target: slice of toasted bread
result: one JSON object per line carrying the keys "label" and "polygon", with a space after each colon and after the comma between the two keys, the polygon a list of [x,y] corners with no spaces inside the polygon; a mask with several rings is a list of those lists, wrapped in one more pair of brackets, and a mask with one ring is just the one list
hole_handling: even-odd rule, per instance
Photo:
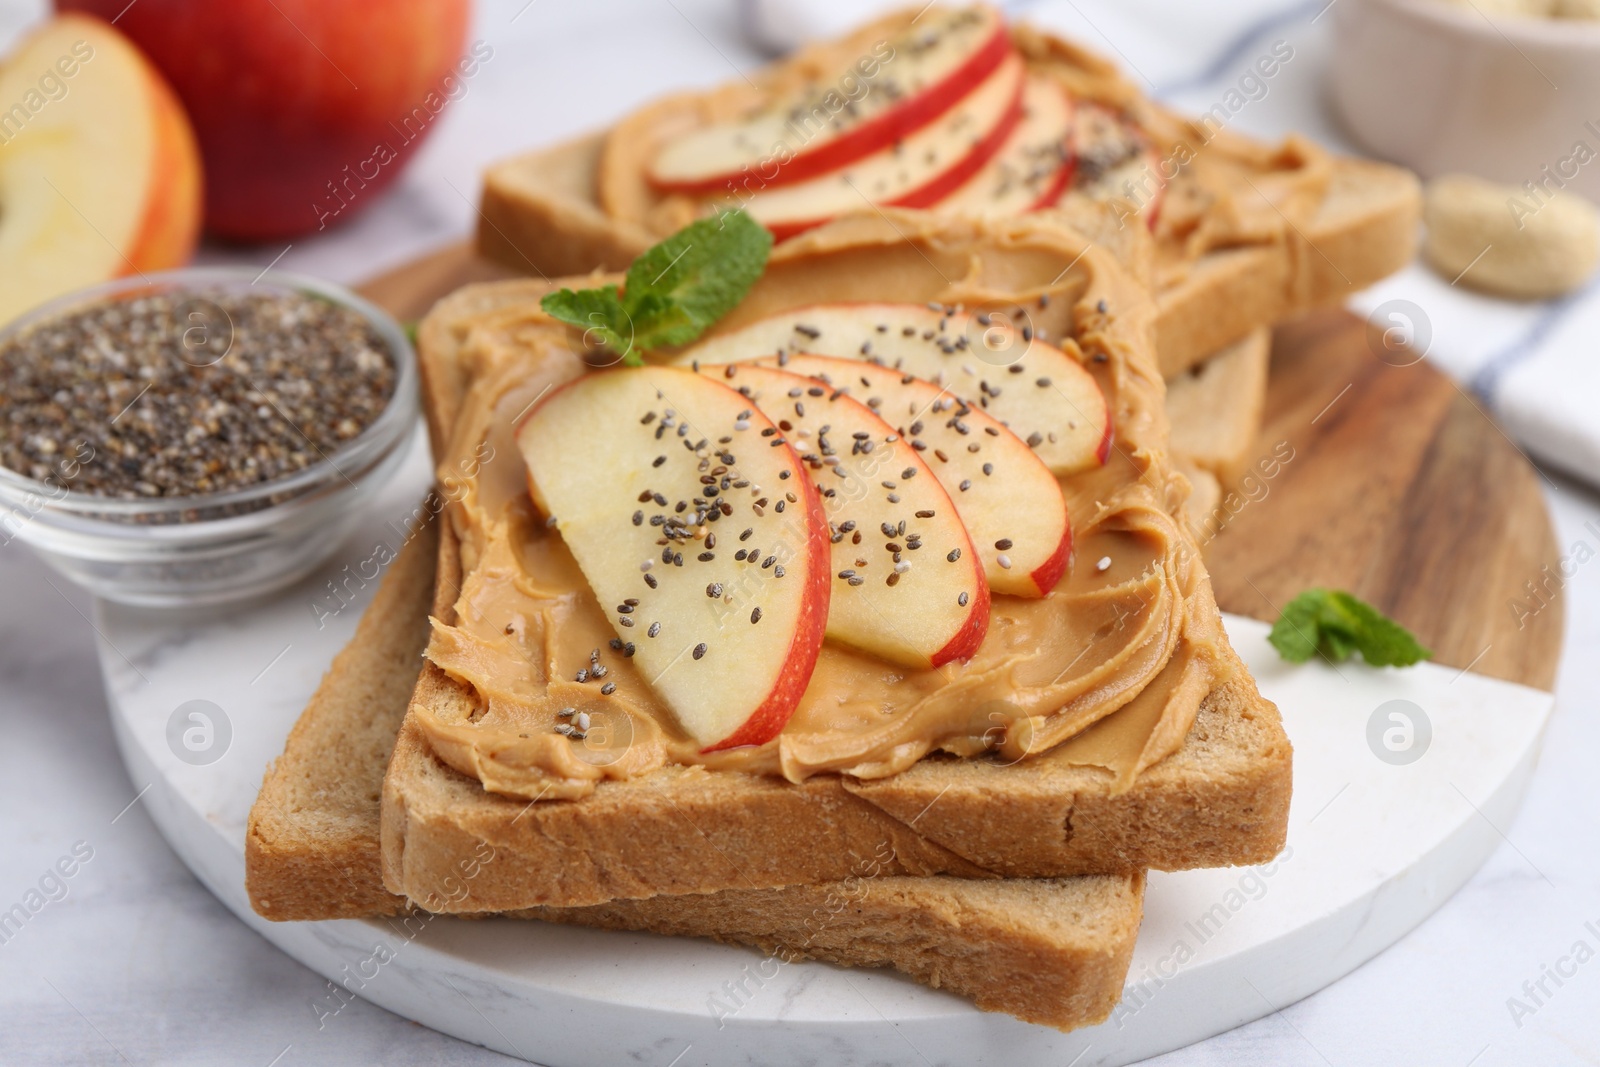
{"label": "slice of toasted bread", "polygon": [[269,920],[344,918],[406,911],[404,900],[385,891],[382,880],[378,818],[383,777],[419,671],[429,631],[428,611],[433,599],[438,538],[436,521],[421,524],[397,553],[349,643],[340,651],[287,738],[284,754],[270,765],[248,820],[246,839],[246,886],[254,909]]}
{"label": "slice of toasted bread", "polygon": [[[1418,184],[1409,171],[1364,161],[1335,159],[1327,196],[1311,221],[1289,244],[1216,250],[1203,255],[1183,278],[1157,292],[1156,347],[1163,373],[1171,376],[1257,330],[1316,307],[1332,305],[1404,266],[1414,256],[1420,207]],[[640,227],[607,218],[593,196],[593,178],[605,135],[593,134],[560,145],[513,157],[491,166],[485,173],[477,241],[481,254],[514,270],[551,276],[622,269],[659,238]]]}
{"label": "slice of toasted bread", "polygon": [[[1169,376],[1258,329],[1314,307],[1331,304],[1397,270],[1412,258],[1417,242],[1421,192],[1413,174],[1393,166],[1332,156],[1294,137],[1278,150],[1176,115],[1144,98],[1109,62],[1065,41],[1020,23],[1012,28],[1013,41],[1036,73],[1058,80],[1076,95],[1130,115],[1151,134],[1185,194],[1162,208],[1163,257],[1157,290],[1156,348],[1162,372]],[[672,95],[646,105],[609,130],[505,159],[485,171],[477,243],[482,254],[512,269],[551,276],[625,268],[635,256],[685,221],[686,203],[660,200],[631,167],[665,135],[713,114],[725,116],[819,73],[893,32],[917,11],[913,8],[887,16],[835,41],[823,42],[735,83],[705,92]]]}
{"label": "slice of toasted bread", "polygon": [[[1229,648],[1221,676],[1173,754],[1141,772],[1128,788],[1101,767],[1078,765],[1058,749],[1006,766],[987,760],[929,758],[890,778],[864,781],[827,773],[802,782],[671,765],[635,778],[604,782],[579,802],[531,802],[491,792],[436,758],[414,716],[401,730],[385,785],[382,828],[385,882],[390,890],[420,901],[443,900],[455,863],[483,840],[494,844],[497,860],[474,879],[472,895],[447,910],[505,911],[534,906],[584,906],[622,899],[829,882],[847,877],[862,858],[889,849],[886,874],[1040,877],[1264,862],[1282,848],[1290,790],[1290,749],[1275,708],[1264,699]],[[902,300],[952,299],[947,273],[964,278],[959,293],[1034,292],[1030,273],[1062,279],[1062,264],[1096,264],[1115,274],[1108,256],[1043,220],[982,224],[890,213],[840,220],[814,240],[844,259],[860,255],[888,296]],[[506,344],[531,344],[518,330],[541,319],[536,299],[554,283],[510,282],[467,288],[442,301],[420,327],[420,344],[430,420],[437,441],[448,440],[466,384],[460,364],[470,340],[504,329]],[[767,309],[781,287],[786,299],[825,300],[851,279],[829,268],[793,277],[808,237],[779,249],[764,281],[727,324]],[[1126,378],[1159,399],[1160,387],[1139,323],[1146,298],[1123,276],[1113,300],[1129,318],[1120,324],[1085,295],[1081,312],[1092,317],[1098,339],[1126,335],[1144,354],[1130,357]],[[478,706],[474,693],[430,663],[419,679],[412,706],[438,721],[470,722]],[[442,532],[436,617],[449,624],[463,572],[459,541],[448,523]],[[1161,420],[1158,400],[1139,417]],[[1198,610],[1215,611],[1207,592]]]}
{"label": "slice of toasted bread", "polygon": [[1120,999],[1142,913],[1143,874],[1047,879],[970,880],[947,876],[858,878],[822,885],[656,898],[567,909],[532,909],[517,915],[599,928],[697,936],[753,946],[776,960],[813,959],[850,966],[889,966],[923,983],[963,995],[983,1009],[1066,1030],[1105,1020]]}
{"label": "slice of toasted bread", "polygon": [[[600,789],[584,801],[530,803],[495,794],[436,759],[414,722],[402,727],[384,785],[384,885],[417,901],[448,900],[456,863],[486,839],[494,845],[497,860],[474,877],[470,898],[447,906],[450,911],[513,911],[547,901],[601,903],[612,900],[837,881],[887,847],[886,871],[899,875],[948,874],[969,878],[1036,877],[1148,867],[1171,870],[1265,862],[1281,850],[1289,799],[1290,751],[1276,712],[1243,673],[1208,696],[1179,752],[1146,771],[1132,791],[1113,797],[1104,771],[1042,763],[1025,774],[975,761],[927,760],[893,779],[859,784],[828,775],[798,786],[780,780],[719,778],[681,767]],[[433,686],[419,684],[418,699],[445,699]]]}
{"label": "slice of toasted bread", "polygon": [[[851,879],[822,885],[625,901],[585,908],[537,909],[516,913],[519,917],[612,929],[707,937],[756,947],[776,960],[818,959],[849,966],[890,966],[924,983],[969,997],[980,1007],[1066,1030],[1106,1018],[1121,993],[1141,914],[1143,875],[1106,875],[1064,879],[972,881],[950,877],[875,877],[870,859]],[[348,645],[337,657],[267,774],[248,824],[245,880],[254,910],[272,920],[317,920],[397,914],[409,909],[405,900],[384,890],[380,868],[380,795],[383,779],[420,665],[434,583],[436,531],[429,522],[400,550]]]}
{"label": "slice of toasted bread", "polygon": [[1173,455],[1212,475],[1223,486],[1232,487],[1254,458],[1250,453],[1260,429],[1265,400],[1271,344],[1270,331],[1262,329],[1168,379],[1166,400]]}

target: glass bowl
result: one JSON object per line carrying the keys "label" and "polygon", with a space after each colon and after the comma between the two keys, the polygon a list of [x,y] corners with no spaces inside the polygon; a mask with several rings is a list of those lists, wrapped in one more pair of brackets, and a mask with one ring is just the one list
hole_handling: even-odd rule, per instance
{"label": "glass bowl", "polygon": [[388,314],[342,287],[293,273],[229,267],[186,268],[113,281],[57,298],[0,328],[0,344],[35,325],[91,303],[189,289],[311,294],[352,309],[365,318],[389,348],[396,369],[394,391],[380,415],[360,433],[317,462],[290,475],[242,488],[197,496],[126,499],[72,491],[0,467],[0,547],[20,539],[65,577],[106,599],[137,605],[172,606],[215,604],[258,596],[295,582],[326,560],[347,534],[363,508],[400,465],[419,418],[416,356],[402,328]]}

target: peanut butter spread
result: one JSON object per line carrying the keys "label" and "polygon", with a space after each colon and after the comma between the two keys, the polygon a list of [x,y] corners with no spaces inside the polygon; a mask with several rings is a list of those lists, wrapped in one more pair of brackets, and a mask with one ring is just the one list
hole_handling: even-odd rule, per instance
{"label": "peanut butter spread", "polygon": [[[541,314],[536,283],[511,283],[527,294],[450,327],[451,353],[428,350],[441,331],[424,328],[424,358],[437,382],[447,361],[465,386],[435,414],[435,426],[452,426],[438,469],[461,577],[442,602],[425,657],[455,682],[458,699],[414,703],[412,710],[438,758],[495,792],[534,800],[583,797],[603,779],[636,777],[668,763],[779,776],[795,782],[826,771],[870,779],[895,774],[933,751],[1012,762],[1055,748],[1083,765],[1105,767],[1120,788],[1180,745],[1203,699],[1229,671],[1220,618],[1193,541],[1172,515],[1187,488],[1167,465],[1163,386],[1150,354],[1148,298],[1104,251],[1038,219],[983,223],[894,213],[848,218],[790,241],[775,251],[766,275],[722,329],[781,308],[848,297],[1024,307],[1039,334],[1083,360],[1104,391],[1114,417],[1115,445],[1105,466],[1060,479],[1075,534],[1075,560],[1056,588],[1042,599],[994,595],[988,636],[971,660],[926,670],[899,668],[850,648],[825,643],[810,683],[786,728],[767,744],[706,753],[688,738],[620,647],[624,639],[597,602],[568,549],[532,506],[511,425],[548,387],[586,372],[577,333]],[[581,741],[568,729],[582,715]]]}
{"label": "peanut butter spread", "polygon": [[[1267,146],[1224,128],[1235,106],[1228,104],[1190,121],[1150,101],[1106,59],[1020,23],[1009,28],[1013,45],[1023,55],[1029,74],[1057,82],[1074,98],[1119,116],[1136,138],[1147,141],[1155,154],[1152,164],[1133,166],[1112,183],[1126,213],[1137,211],[1159,195],[1154,231],[1155,281],[1160,289],[1182,284],[1201,255],[1218,250],[1257,245],[1286,244],[1310,256],[1302,237],[1329,189],[1333,158],[1309,140],[1293,135],[1277,146]],[[896,59],[885,44],[901,36],[926,9],[918,5],[883,17],[843,37],[810,45],[783,61],[710,90],[670,95],[643,107],[619,122],[606,136],[595,182],[600,206],[609,216],[663,237],[716,208],[741,203],[763,189],[760,166],[736,189],[698,196],[659,192],[646,178],[647,167],[667,143],[689,131],[818,94],[867,56],[891,73]],[[1080,196],[1068,192],[1060,207],[1071,215]],[[1080,161],[1078,181],[1087,180],[1090,168]]]}

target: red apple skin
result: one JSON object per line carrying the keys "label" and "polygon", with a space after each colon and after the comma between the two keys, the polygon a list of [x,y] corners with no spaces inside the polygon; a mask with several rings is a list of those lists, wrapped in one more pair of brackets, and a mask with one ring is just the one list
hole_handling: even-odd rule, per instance
{"label": "red apple skin", "polygon": [[1063,538],[1052,555],[1028,576],[1042,596],[1051,592],[1066,572],[1072,556],[1073,540],[1071,525],[1069,520]]}
{"label": "red apple skin", "polygon": [[[809,684],[821,651],[828,616],[831,592],[831,547],[828,524],[819,493],[809,477],[797,479],[801,484],[798,494],[807,511],[811,535],[805,550],[808,564],[806,605],[793,635],[785,664],[769,695],[733,734],[702,751],[706,753],[762,744],[777,736],[791,717]],[[804,469],[796,454],[794,458],[795,469]]]}
{"label": "red apple skin", "polygon": [[970,612],[961,629],[937,652],[930,658],[930,667],[937,668],[947,663],[967,660],[977,652],[986,635],[990,617],[991,597],[989,588],[981,570],[976,572],[978,578],[975,593],[970,599]]}
{"label": "red apple skin", "polygon": [[1077,171],[1077,156],[1069,156],[1057,170],[1051,182],[1034,204],[1029,207],[1028,211],[1038,211],[1056,206],[1070,187]]}
{"label": "red apple skin", "polygon": [[[1163,181],[1153,193],[1151,206],[1147,216],[1147,227],[1151,233],[1155,233],[1164,203],[1167,184]],[[1158,167],[1160,161],[1156,159],[1156,164]]]}
{"label": "red apple skin", "polygon": [[154,184],[158,196],[150,205],[127,257],[128,273],[162,271],[188,263],[198,242],[201,218],[202,168],[195,135],[176,96],[152,68],[150,75],[151,91],[157,105],[158,169]]}
{"label": "red apple skin", "polygon": [[[930,208],[956,191],[985,166],[1010,136],[1021,118],[1024,81],[1019,79],[1016,94],[1002,120],[958,163],[922,186],[882,206],[910,208]],[[829,217],[766,225],[776,243],[826,223]]]}
{"label": "red apple skin", "polygon": [[1004,117],[960,163],[946,171],[935,180],[891,202],[892,207],[922,208],[932,206],[962,186],[987,164],[1015,129],[1021,117],[1024,81],[1020,81],[1014,97]]}
{"label": "red apple skin", "polygon": [[1156,186],[1151,195],[1149,205],[1144,215],[1148,232],[1155,233],[1166,192],[1166,181],[1161,178],[1162,160],[1153,147],[1145,150],[1146,167],[1155,178]]}
{"label": "red apple skin", "polygon": [[[111,21],[138,44],[172,85],[195,127],[205,168],[205,223],[211,233],[248,242],[286,239],[347,220],[374,201],[437,122],[447,87],[459,95],[464,71],[459,69],[470,13],[470,0],[233,0],[205,3],[177,0],[56,0],[57,10],[87,12]],[[386,143],[393,156],[374,166],[375,148]],[[428,122],[413,117],[418,107]]]}
{"label": "red apple skin", "polygon": [[[1071,186],[1078,167],[1078,157],[1071,149],[1070,140],[1064,140],[1065,158],[1053,177],[1050,183],[1028,210],[1037,211],[1056,206]],[[1068,131],[1071,129],[1073,112],[1078,104],[1071,94],[1063,91],[1068,103]]]}
{"label": "red apple skin", "polygon": [[[854,130],[811,151],[802,151],[782,165],[777,176],[762,183],[768,187],[807,180],[837,170],[911,133],[939,117],[996,68],[1011,52],[1010,33],[1002,22],[979,49],[943,81]],[[714,194],[732,188],[748,171],[720,174],[698,181],[673,182],[646,177],[659,192],[692,195]]]}
{"label": "red apple skin", "polygon": [[1096,452],[1096,456],[1100,464],[1104,465],[1107,461],[1112,447],[1114,434],[1114,418],[1108,401],[1106,405],[1106,427],[1100,444]]}

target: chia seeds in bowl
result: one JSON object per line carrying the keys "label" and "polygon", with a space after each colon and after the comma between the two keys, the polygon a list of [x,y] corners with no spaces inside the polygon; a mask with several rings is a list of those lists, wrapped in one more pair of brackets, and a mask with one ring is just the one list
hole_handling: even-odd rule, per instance
{"label": "chia seeds in bowl", "polygon": [[416,429],[416,361],[404,334],[389,316],[349,292],[310,278],[229,268],[196,268],[110,283],[45,305],[0,330],[0,545],[21,538],[69,577],[114,600],[167,604],[224,601],[281,586],[308,572],[332,551],[359,508],[396,467]]}
{"label": "chia seeds in bowl", "polygon": [[200,496],[253,486],[299,472],[334,452],[374,422],[394,393],[396,361],[370,321],[354,309],[302,291],[237,291],[197,287],[96,302],[36,323],[0,344],[0,466],[49,485],[102,497],[132,499]]}

